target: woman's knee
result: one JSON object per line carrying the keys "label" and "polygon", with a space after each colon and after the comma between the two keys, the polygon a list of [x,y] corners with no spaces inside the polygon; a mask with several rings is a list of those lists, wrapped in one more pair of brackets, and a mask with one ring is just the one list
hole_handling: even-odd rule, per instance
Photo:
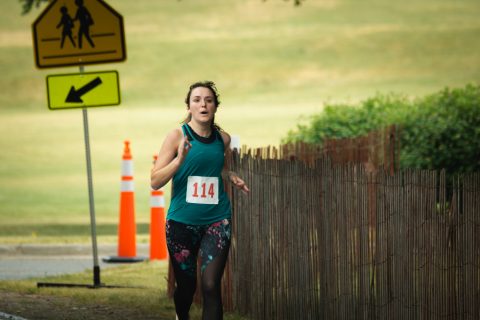
{"label": "woman's knee", "polygon": [[202,291],[203,295],[208,295],[213,296],[211,295],[216,295],[220,294],[220,283],[219,283],[213,279],[203,279],[202,282]]}

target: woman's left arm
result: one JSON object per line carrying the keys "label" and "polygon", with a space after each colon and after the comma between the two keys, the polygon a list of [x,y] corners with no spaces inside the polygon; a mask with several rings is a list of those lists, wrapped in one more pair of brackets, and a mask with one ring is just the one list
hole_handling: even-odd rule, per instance
{"label": "woman's left arm", "polygon": [[239,177],[236,173],[230,170],[231,165],[232,153],[230,148],[230,144],[231,138],[226,132],[222,131],[221,133],[225,146],[225,156],[224,167],[222,171],[222,177],[229,181],[238,189],[247,195],[250,191],[244,180]]}

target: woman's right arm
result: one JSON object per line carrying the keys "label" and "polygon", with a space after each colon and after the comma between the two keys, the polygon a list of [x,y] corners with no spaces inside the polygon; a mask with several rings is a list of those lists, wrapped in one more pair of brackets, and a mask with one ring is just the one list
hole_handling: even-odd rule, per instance
{"label": "woman's right arm", "polygon": [[175,129],[167,135],[160,150],[158,157],[151,172],[151,187],[156,190],[164,186],[174,175],[183,162],[191,147],[190,143],[186,137],[184,137],[180,129]]}

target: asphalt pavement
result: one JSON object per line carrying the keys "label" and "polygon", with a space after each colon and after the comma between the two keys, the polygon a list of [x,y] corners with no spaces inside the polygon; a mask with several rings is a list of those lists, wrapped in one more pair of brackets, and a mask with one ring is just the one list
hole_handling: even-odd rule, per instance
{"label": "asphalt pavement", "polygon": [[[0,245],[0,280],[15,280],[75,273],[87,270],[93,270],[93,257],[91,245],[39,245],[30,244],[26,245]],[[101,259],[117,255],[117,245],[100,245],[98,248],[98,257],[100,270],[120,265],[117,263],[106,263]],[[146,244],[137,245],[137,256],[148,258],[149,252],[149,246]]]}

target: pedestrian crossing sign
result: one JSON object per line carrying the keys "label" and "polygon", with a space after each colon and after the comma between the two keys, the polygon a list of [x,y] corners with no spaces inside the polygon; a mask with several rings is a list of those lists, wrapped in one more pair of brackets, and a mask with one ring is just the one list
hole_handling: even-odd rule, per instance
{"label": "pedestrian crossing sign", "polygon": [[123,17],[106,3],[102,0],[53,0],[45,9],[35,21],[32,26],[35,57],[35,61],[38,68],[46,68],[66,66],[77,66],[100,63],[125,61],[126,57],[125,38],[124,34]]}

